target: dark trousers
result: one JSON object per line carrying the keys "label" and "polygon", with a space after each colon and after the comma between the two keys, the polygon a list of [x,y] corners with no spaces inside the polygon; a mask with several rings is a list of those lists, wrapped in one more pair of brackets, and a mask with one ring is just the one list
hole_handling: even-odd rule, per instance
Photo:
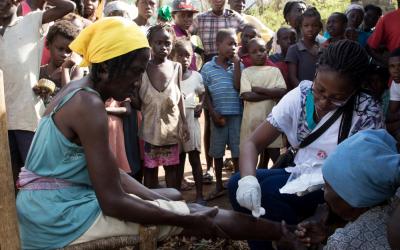
{"label": "dark trousers", "polygon": [[[266,211],[266,214],[262,217],[275,221],[280,221],[285,220],[287,224],[297,224],[303,219],[313,215],[318,205],[319,204],[324,203],[323,191],[319,190],[300,197],[296,195],[284,194],[279,193],[279,189],[285,185],[290,175],[283,169],[260,169],[256,171],[256,177],[260,184],[262,194],[261,205]],[[237,202],[236,197],[236,191],[238,187],[238,182],[240,178],[240,172],[231,177],[228,186],[230,202],[235,211],[251,214],[249,210],[240,206]],[[270,241],[248,241],[249,245],[252,250],[259,249],[273,249]]]}
{"label": "dark trousers", "polygon": [[34,136],[34,132],[30,131],[20,130],[8,130],[8,136],[12,168],[14,180],[14,184],[16,182],[18,175],[21,169],[25,164],[27,155]]}

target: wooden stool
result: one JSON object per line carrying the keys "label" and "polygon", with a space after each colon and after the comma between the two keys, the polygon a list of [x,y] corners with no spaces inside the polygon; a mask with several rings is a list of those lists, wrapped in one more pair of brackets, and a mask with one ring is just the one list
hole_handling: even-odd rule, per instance
{"label": "wooden stool", "polygon": [[139,232],[139,236],[118,236],[105,238],[68,246],[59,250],[114,250],[125,249],[152,250],[156,250],[157,244],[158,230],[156,226],[140,226]]}

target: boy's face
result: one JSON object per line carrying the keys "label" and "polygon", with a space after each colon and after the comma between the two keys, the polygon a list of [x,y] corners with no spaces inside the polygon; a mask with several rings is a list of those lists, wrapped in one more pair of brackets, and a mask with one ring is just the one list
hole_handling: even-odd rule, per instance
{"label": "boy's face", "polygon": [[390,75],[396,83],[400,83],[400,56],[396,57],[390,57],[388,61],[388,63]]}
{"label": "boy's face", "polygon": [[152,17],[154,15],[155,11],[157,5],[155,0],[139,0],[137,1],[138,15],[147,20],[148,19]]}
{"label": "boy's face", "polygon": [[277,38],[277,44],[279,44],[282,50],[283,51],[287,51],[290,46],[296,43],[296,34],[294,30],[288,29],[286,29],[279,33],[279,34]]}
{"label": "boy's face", "polygon": [[11,17],[17,10],[17,5],[11,0],[0,0],[0,23],[2,19],[7,19]]}
{"label": "boy's face", "polygon": [[257,40],[252,40],[249,45],[249,54],[252,62],[254,66],[263,66],[265,63],[267,56],[266,44],[265,43],[262,39],[255,39]]}
{"label": "boy's face", "polygon": [[331,37],[339,37],[344,35],[345,30],[346,26],[344,22],[339,19],[338,15],[332,15],[328,18],[327,25],[327,30]]}
{"label": "boy's face", "polygon": [[355,10],[351,10],[347,15],[348,21],[348,26],[354,28],[358,28],[363,20],[364,16],[364,14],[361,10],[357,9],[353,9]]}
{"label": "boy's face", "polygon": [[210,0],[210,4],[213,11],[218,12],[223,11],[226,3],[226,0]]}
{"label": "boy's face", "polygon": [[99,4],[99,0],[84,0],[84,17],[89,17],[93,16]]}
{"label": "boy's face", "polygon": [[230,9],[231,9],[239,13],[242,13],[243,9],[244,10],[246,2],[245,0],[229,0],[228,3],[230,5]]}
{"label": "boy's face", "polygon": [[72,51],[70,50],[69,45],[72,41],[73,40],[63,37],[65,36],[60,35],[56,35],[53,40],[52,43],[48,44],[47,46],[50,52],[51,58],[51,60],[57,68],[61,66],[67,58],[71,56]]}
{"label": "boy's face", "polygon": [[302,23],[301,28],[304,39],[310,40],[314,41],[321,29],[321,25],[320,21],[318,17],[306,17],[308,16],[304,17]]}
{"label": "boy's face", "polygon": [[370,28],[370,29],[374,27],[375,27],[376,23],[377,23],[379,18],[380,18],[379,14],[375,11],[373,10],[369,10],[365,13],[364,18],[364,23],[365,27]]}
{"label": "boy's face", "polygon": [[236,53],[237,45],[237,40],[235,34],[231,34],[226,37],[219,43],[217,43],[218,55],[228,59],[232,59]]}
{"label": "boy's face", "polygon": [[285,18],[286,18],[288,22],[291,27],[296,28],[299,26],[299,17],[303,14],[306,9],[306,7],[304,4],[300,3],[297,3],[293,5],[290,11]]}
{"label": "boy's face", "polygon": [[242,33],[241,34],[241,43],[243,47],[247,48],[248,42],[252,39],[258,36],[259,36],[256,29],[254,28],[249,28],[251,27],[244,29]]}
{"label": "boy's face", "polygon": [[193,22],[193,17],[194,13],[189,11],[179,11],[175,13],[174,12],[173,16],[175,24],[182,29],[187,30],[189,29]]}

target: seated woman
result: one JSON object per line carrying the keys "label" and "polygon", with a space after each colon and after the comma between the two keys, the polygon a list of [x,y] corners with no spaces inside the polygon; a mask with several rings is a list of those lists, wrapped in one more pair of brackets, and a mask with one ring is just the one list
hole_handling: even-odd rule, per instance
{"label": "seated woman", "polygon": [[[208,237],[212,236],[227,237],[234,239],[265,239],[276,240],[280,239],[285,229],[281,224],[264,220],[255,220],[250,216],[229,211],[176,201],[171,201],[165,194],[165,190],[149,190],[126,174],[118,170],[117,162],[109,148],[107,114],[104,108],[104,102],[111,97],[120,102],[130,96],[146,68],[150,55],[149,45],[145,36],[137,25],[130,21],[119,17],[103,18],[86,28],[70,45],[71,49],[83,57],[83,64],[92,66],[90,74],[78,81],[74,81],[62,88],[49,105],[38,127],[28,155],[25,167],[20,176],[18,185],[20,189],[17,199],[17,209],[19,220],[19,226],[23,249],[52,249],[106,237],[124,235],[137,235],[139,224],[164,225],[159,227],[159,238],[164,238],[181,232],[185,234]],[[178,193],[174,199],[180,199]]]}
{"label": "seated woman", "polygon": [[[295,194],[281,194],[279,190],[285,185],[290,175],[292,168],[280,169],[260,169],[256,170],[258,154],[279,136],[283,132],[287,137],[289,142],[297,151],[294,160],[294,168],[304,164],[321,164],[336,148],[340,141],[362,130],[370,128],[375,129],[382,128],[384,124],[380,104],[370,96],[360,90],[368,64],[368,56],[364,49],[355,42],[343,40],[329,46],[320,57],[314,81],[302,81],[298,87],[286,94],[274,108],[268,117],[253,133],[248,140],[241,145],[240,157],[240,174],[236,174],[230,179],[229,186],[230,200],[234,210],[277,221],[284,220],[290,224],[296,224],[314,213],[317,205],[324,202],[322,189],[299,197]],[[270,249],[272,244],[268,242],[249,242],[252,249]],[[302,143],[306,139],[310,142],[310,134],[314,134],[322,127],[328,128],[305,147]],[[322,126],[329,121],[333,123],[329,126]],[[337,116],[336,121],[331,117]],[[340,110],[344,110],[341,115]]]}
{"label": "seated woman", "polygon": [[[397,190],[400,186],[400,157],[396,145],[396,140],[385,130],[368,130],[360,132],[346,140],[338,146],[335,152],[330,155],[324,163],[322,170],[325,181],[325,199],[329,208],[329,212],[336,215],[346,223],[338,229],[332,228],[332,223],[337,222],[331,220],[323,224],[312,220],[299,224],[296,233],[300,240],[307,246],[318,243],[325,242],[325,249],[391,249],[388,241],[387,226],[390,221],[390,215],[399,201],[399,197],[395,195]],[[333,232],[330,236],[329,231]]]}

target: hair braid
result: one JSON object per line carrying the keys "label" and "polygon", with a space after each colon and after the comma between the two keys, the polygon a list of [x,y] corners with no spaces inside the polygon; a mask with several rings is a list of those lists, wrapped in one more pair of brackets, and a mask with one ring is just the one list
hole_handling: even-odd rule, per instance
{"label": "hair braid", "polygon": [[357,88],[361,87],[364,78],[367,72],[368,67],[369,63],[369,59],[367,53],[363,47],[362,47],[356,42],[348,40],[342,40],[330,45],[323,53],[319,59],[318,64],[318,68],[325,67],[337,71],[341,74],[346,77],[350,80],[351,84],[354,84]]}

